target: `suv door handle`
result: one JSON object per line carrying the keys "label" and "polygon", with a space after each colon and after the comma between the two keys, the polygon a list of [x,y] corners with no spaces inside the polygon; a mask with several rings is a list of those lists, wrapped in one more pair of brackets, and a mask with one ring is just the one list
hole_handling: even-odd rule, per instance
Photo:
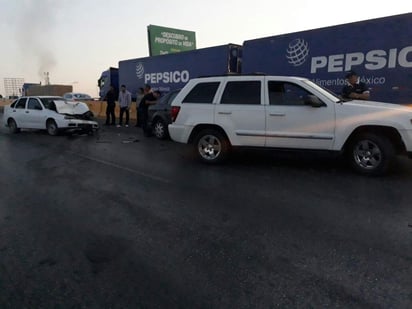
{"label": "suv door handle", "polygon": [[231,112],[218,112],[218,114],[225,115],[230,115],[233,113]]}
{"label": "suv door handle", "polygon": [[271,113],[268,115],[273,116],[281,117],[285,116],[285,113]]}
{"label": "suv door handle", "polygon": [[28,114],[29,112],[30,111],[26,111],[24,112]]}

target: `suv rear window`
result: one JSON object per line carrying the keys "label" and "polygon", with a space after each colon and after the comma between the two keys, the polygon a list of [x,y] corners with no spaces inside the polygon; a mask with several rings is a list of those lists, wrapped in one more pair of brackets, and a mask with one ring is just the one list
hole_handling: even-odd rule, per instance
{"label": "suv rear window", "polygon": [[188,94],[181,103],[213,103],[213,100],[220,83],[218,82],[209,82],[205,83],[200,83],[195,86]]}
{"label": "suv rear window", "polygon": [[232,104],[255,105],[261,105],[261,81],[235,81],[233,82],[228,82],[222,96],[221,104]]}

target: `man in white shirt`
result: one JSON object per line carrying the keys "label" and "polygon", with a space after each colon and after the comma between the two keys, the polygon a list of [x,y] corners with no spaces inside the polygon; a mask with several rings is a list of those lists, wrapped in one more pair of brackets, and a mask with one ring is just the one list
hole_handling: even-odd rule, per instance
{"label": "man in white shirt", "polygon": [[123,122],[123,114],[126,113],[126,116],[125,127],[129,127],[129,111],[131,104],[132,100],[131,99],[131,94],[130,92],[126,90],[126,86],[122,84],[118,99],[120,110],[119,119],[119,123],[116,127],[121,127]]}

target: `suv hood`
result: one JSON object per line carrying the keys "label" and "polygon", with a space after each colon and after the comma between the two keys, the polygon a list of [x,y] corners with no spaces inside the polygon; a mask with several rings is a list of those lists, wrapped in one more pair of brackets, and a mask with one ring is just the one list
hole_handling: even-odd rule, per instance
{"label": "suv hood", "polygon": [[404,105],[393,103],[389,103],[374,101],[356,100],[352,100],[342,103],[345,105],[361,106],[370,107],[386,108],[393,109],[402,109],[412,111],[412,109],[410,105]]}
{"label": "suv hood", "polygon": [[55,103],[57,112],[61,114],[76,115],[82,115],[87,112],[89,111],[89,109],[86,103],[80,102],[69,101],[59,100],[55,100],[54,103]]}
{"label": "suv hood", "polygon": [[338,105],[336,109],[336,114],[337,120],[344,121],[350,121],[344,125],[350,123],[360,125],[374,124],[378,123],[378,124],[395,126],[397,124],[402,123],[405,128],[411,128],[412,110],[411,106],[391,103],[387,103],[371,101],[353,100]]}

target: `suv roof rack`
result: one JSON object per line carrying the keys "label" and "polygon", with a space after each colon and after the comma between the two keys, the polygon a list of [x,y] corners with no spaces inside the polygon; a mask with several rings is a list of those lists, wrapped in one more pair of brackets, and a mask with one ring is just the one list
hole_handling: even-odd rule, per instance
{"label": "suv roof rack", "polygon": [[236,76],[266,76],[267,74],[263,72],[259,72],[245,73],[245,74],[233,72],[229,72],[229,73],[222,74],[210,75],[203,75],[196,77],[198,78],[215,77]]}

